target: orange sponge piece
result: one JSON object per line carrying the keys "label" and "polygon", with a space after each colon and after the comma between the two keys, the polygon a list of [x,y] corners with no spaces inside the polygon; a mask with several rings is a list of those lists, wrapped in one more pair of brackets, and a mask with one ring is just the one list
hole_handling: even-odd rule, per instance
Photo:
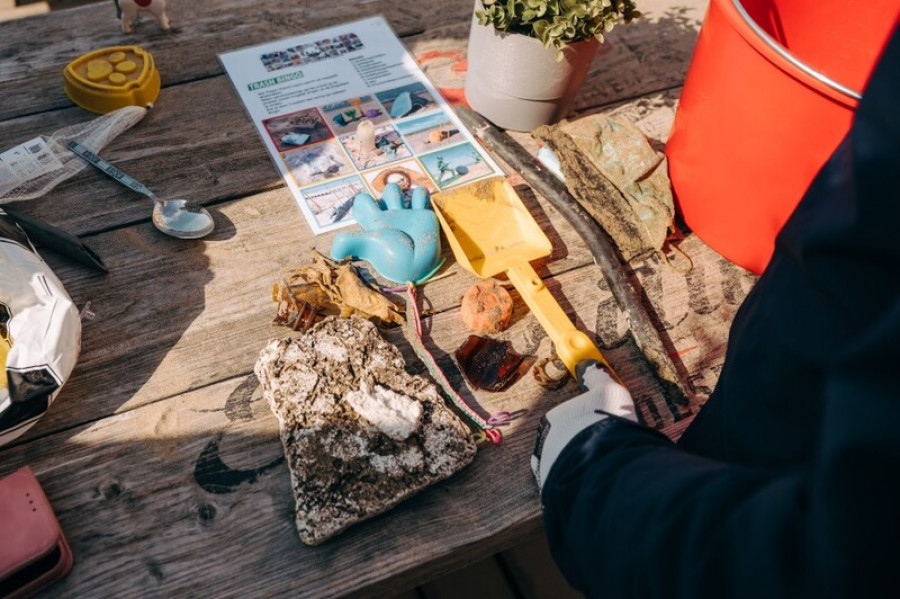
{"label": "orange sponge piece", "polygon": [[500,332],[508,327],[511,319],[513,308],[513,302],[509,293],[495,279],[488,279],[471,286],[462,299],[461,312],[462,319],[466,326],[477,334],[481,335]]}

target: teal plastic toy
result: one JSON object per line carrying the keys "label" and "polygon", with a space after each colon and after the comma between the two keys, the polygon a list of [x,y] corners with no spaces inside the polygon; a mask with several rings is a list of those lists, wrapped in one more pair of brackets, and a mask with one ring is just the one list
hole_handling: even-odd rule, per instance
{"label": "teal plastic toy", "polygon": [[367,193],[360,193],[355,197],[351,213],[355,220],[363,227],[364,231],[339,233],[335,238],[331,248],[331,255],[336,261],[351,257],[368,261],[382,277],[396,283],[412,282],[418,284],[430,278],[443,264],[440,240],[440,229],[436,215],[431,208],[427,189],[419,187],[413,189],[410,206],[404,207],[404,195],[397,183],[389,183],[385,189],[380,203]]}

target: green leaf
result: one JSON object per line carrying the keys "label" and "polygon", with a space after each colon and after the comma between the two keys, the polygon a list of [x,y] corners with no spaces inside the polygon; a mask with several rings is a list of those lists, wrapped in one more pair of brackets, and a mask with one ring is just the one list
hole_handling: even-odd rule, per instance
{"label": "green leaf", "polygon": [[533,30],[536,38],[540,40],[545,47],[549,47],[549,35],[548,37],[549,22],[546,20],[538,20],[533,23]]}
{"label": "green leaf", "polygon": [[553,46],[560,52],[568,43],[585,40],[594,37],[602,42],[604,32],[609,31],[618,23],[627,23],[642,15],[635,8],[634,0],[482,0],[483,9],[475,10],[476,19],[480,25],[492,25],[497,30],[518,33],[538,38],[545,47]]}
{"label": "green leaf", "polygon": [[534,11],[537,17],[541,17],[545,15],[547,11],[547,0],[526,0],[527,7]]}

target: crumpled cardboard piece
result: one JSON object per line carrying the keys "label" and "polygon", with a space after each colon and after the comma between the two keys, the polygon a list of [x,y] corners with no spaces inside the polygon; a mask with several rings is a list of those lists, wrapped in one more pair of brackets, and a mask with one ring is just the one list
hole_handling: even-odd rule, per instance
{"label": "crumpled cardboard piece", "polygon": [[602,114],[595,114],[572,121],[538,128],[531,134],[556,152],[570,192],[610,235],[626,260],[640,258],[661,249],[667,237],[674,215],[674,203],[664,155],[654,149],[640,130],[630,124],[616,121]]}
{"label": "crumpled cardboard piece", "polygon": [[299,267],[273,286],[272,299],[279,305],[275,323],[289,326],[295,329],[306,328],[300,325],[311,307],[323,315],[337,315],[344,317],[358,315],[368,318],[377,318],[385,322],[401,324],[405,321],[403,310],[382,294],[368,286],[360,277],[353,265],[335,263],[314,250],[312,264]]}

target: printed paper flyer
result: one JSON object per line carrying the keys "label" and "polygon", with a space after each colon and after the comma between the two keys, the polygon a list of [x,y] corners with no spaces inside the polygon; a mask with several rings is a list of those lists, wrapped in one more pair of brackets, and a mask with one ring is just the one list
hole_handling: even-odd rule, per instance
{"label": "printed paper flyer", "polygon": [[375,17],[224,54],[219,57],[272,157],[314,233],[318,234],[354,223],[349,213],[355,194],[366,191],[379,198],[387,182],[395,182],[408,191],[417,186],[427,187],[432,193],[500,173],[500,169],[472,138],[382,17]]}

